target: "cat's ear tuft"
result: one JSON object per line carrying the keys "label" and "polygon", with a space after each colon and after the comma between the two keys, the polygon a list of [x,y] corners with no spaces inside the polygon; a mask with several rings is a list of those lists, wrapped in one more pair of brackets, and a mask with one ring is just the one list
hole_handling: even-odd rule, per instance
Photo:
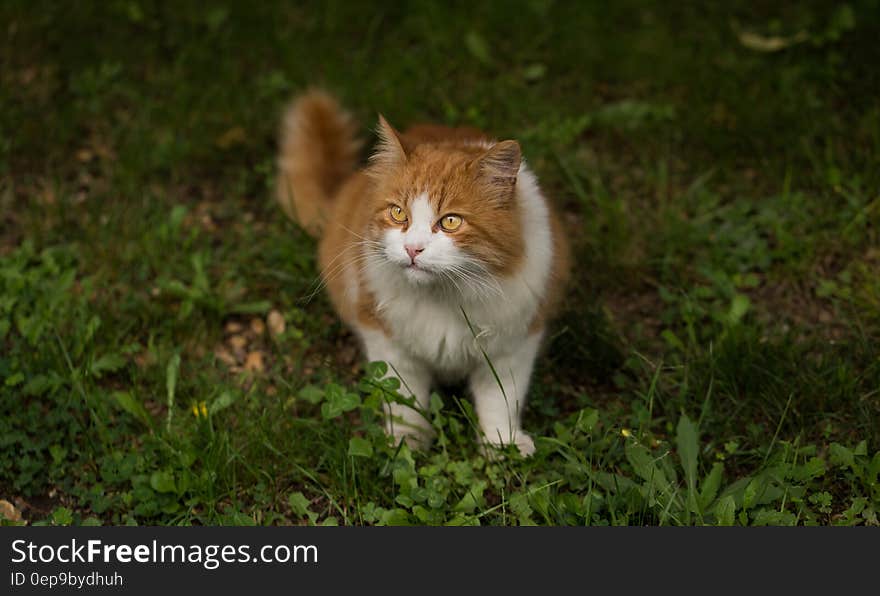
{"label": "cat's ear tuft", "polygon": [[371,161],[378,166],[384,166],[391,167],[403,164],[407,158],[407,152],[405,143],[398,131],[394,129],[380,113],[378,119],[377,132],[379,140],[375,153],[371,156]]}
{"label": "cat's ear tuft", "polygon": [[493,192],[492,194],[498,198],[507,199],[513,192],[522,160],[522,156],[520,146],[516,140],[506,140],[497,143],[478,159],[480,176]]}

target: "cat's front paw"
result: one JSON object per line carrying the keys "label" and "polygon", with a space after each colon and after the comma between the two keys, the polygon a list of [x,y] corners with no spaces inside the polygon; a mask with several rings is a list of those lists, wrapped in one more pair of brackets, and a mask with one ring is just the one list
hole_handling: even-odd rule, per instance
{"label": "cat's front paw", "polygon": [[397,431],[390,434],[395,446],[403,441],[411,450],[424,451],[428,450],[433,442],[434,437],[432,433],[426,431],[416,430],[410,430],[406,431]]}
{"label": "cat's front paw", "polygon": [[514,443],[523,457],[529,457],[533,455],[536,450],[534,442],[530,436],[524,432],[520,431],[516,437]]}
{"label": "cat's front paw", "polygon": [[392,422],[386,421],[385,431],[387,435],[391,437],[395,446],[404,441],[410,449],[422,451],[429,449],[435,436],[433,429],[425,420],[421,419],[409,424],[399,420]]}
{"label": "cat's front paw", "polygon": [[404,441],[410,449],[423,451],[429,449],[435,436],[435,431],[426,418],[414,409],[405,408],[398,404],[392,404],[390,411],[386,411],[385,426],[385,434],[392,438],[395,447]]}
{"label": "cat's front paw", "polygon": [[517,449],[522,457],[527,458],[533,455],[536,450],[533,439],[528,434],[521,430],[515,432],[511,441],[494,441],[484,440],[482,441],[487,457],[494,459],[503,455],[503,451],[510,445],[514,445]]}

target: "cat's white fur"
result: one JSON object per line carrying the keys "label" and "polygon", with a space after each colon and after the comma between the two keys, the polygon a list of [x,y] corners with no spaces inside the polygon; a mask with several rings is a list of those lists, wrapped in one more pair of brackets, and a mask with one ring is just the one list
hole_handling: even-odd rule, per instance
{"label": "cat's white fur", "polygon": [[[541,305],[554,259],[549,209],[534,176],[523,161],[519,169],[514,199],[520,212],[525,253],[521,267],[509,278],[494,278],[482,271],[457,247],[450,236],[434,229],[438,216],[425,196],[417,197],[411,207],[409,227],[388,229],[380,245],[366,248],[373,251],[362,270],[365,283],[375,297],[379,316],[386,322],[392,337],[372,328],[356,327],[370,361],[386,361],[390,366],[389,373],[401,378],[401,393],[414,395],[421,410],[426,411],[433,381],[467,380],[475,400],[475,406],[484,440],[495,445],[515,444],[525,456],[534,452],[534,443],[520,425],[532,368],[542,335],[529,329]],[[430,439],[430,425],[418,412],[402,404],[389,405],[388,427],[395,437],[424,442]],[[471,277],[451,282],[438,272],[455,267],[467,268]],[[405,245],[425,249],[415,260],[421,270],[406,267],[411,263]],[[356,284],[350,284],[349,298],[357,300]],[[348,280],[357,279],[358,271],[353,266],[348,272]]]}

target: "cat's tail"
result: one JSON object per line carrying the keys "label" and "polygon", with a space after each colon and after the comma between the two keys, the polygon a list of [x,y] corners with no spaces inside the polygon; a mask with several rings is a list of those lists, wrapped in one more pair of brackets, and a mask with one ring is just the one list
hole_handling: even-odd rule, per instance
{"label": "cat's tail", "polygon": [[357,128],[353,119],[331,95],[319,90],[310,90],[292,101],[285,111],[280,132],[276,197],[286,214],[297,222],[313,236],[319,236],[335,195],[343,183],[353,172],[357,163],[361,142],[357,137]]}

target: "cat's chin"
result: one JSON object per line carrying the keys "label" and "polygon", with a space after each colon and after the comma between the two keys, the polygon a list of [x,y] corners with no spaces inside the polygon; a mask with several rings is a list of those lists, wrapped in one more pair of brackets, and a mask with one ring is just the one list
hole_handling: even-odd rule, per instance
{"label": "cat's chin", "polygon": [[405,278],[411,283],[418,285],[423,285],[431,283],[436,279],[434,274],[422,268],[412,266],[404,267],[403,273]]}

